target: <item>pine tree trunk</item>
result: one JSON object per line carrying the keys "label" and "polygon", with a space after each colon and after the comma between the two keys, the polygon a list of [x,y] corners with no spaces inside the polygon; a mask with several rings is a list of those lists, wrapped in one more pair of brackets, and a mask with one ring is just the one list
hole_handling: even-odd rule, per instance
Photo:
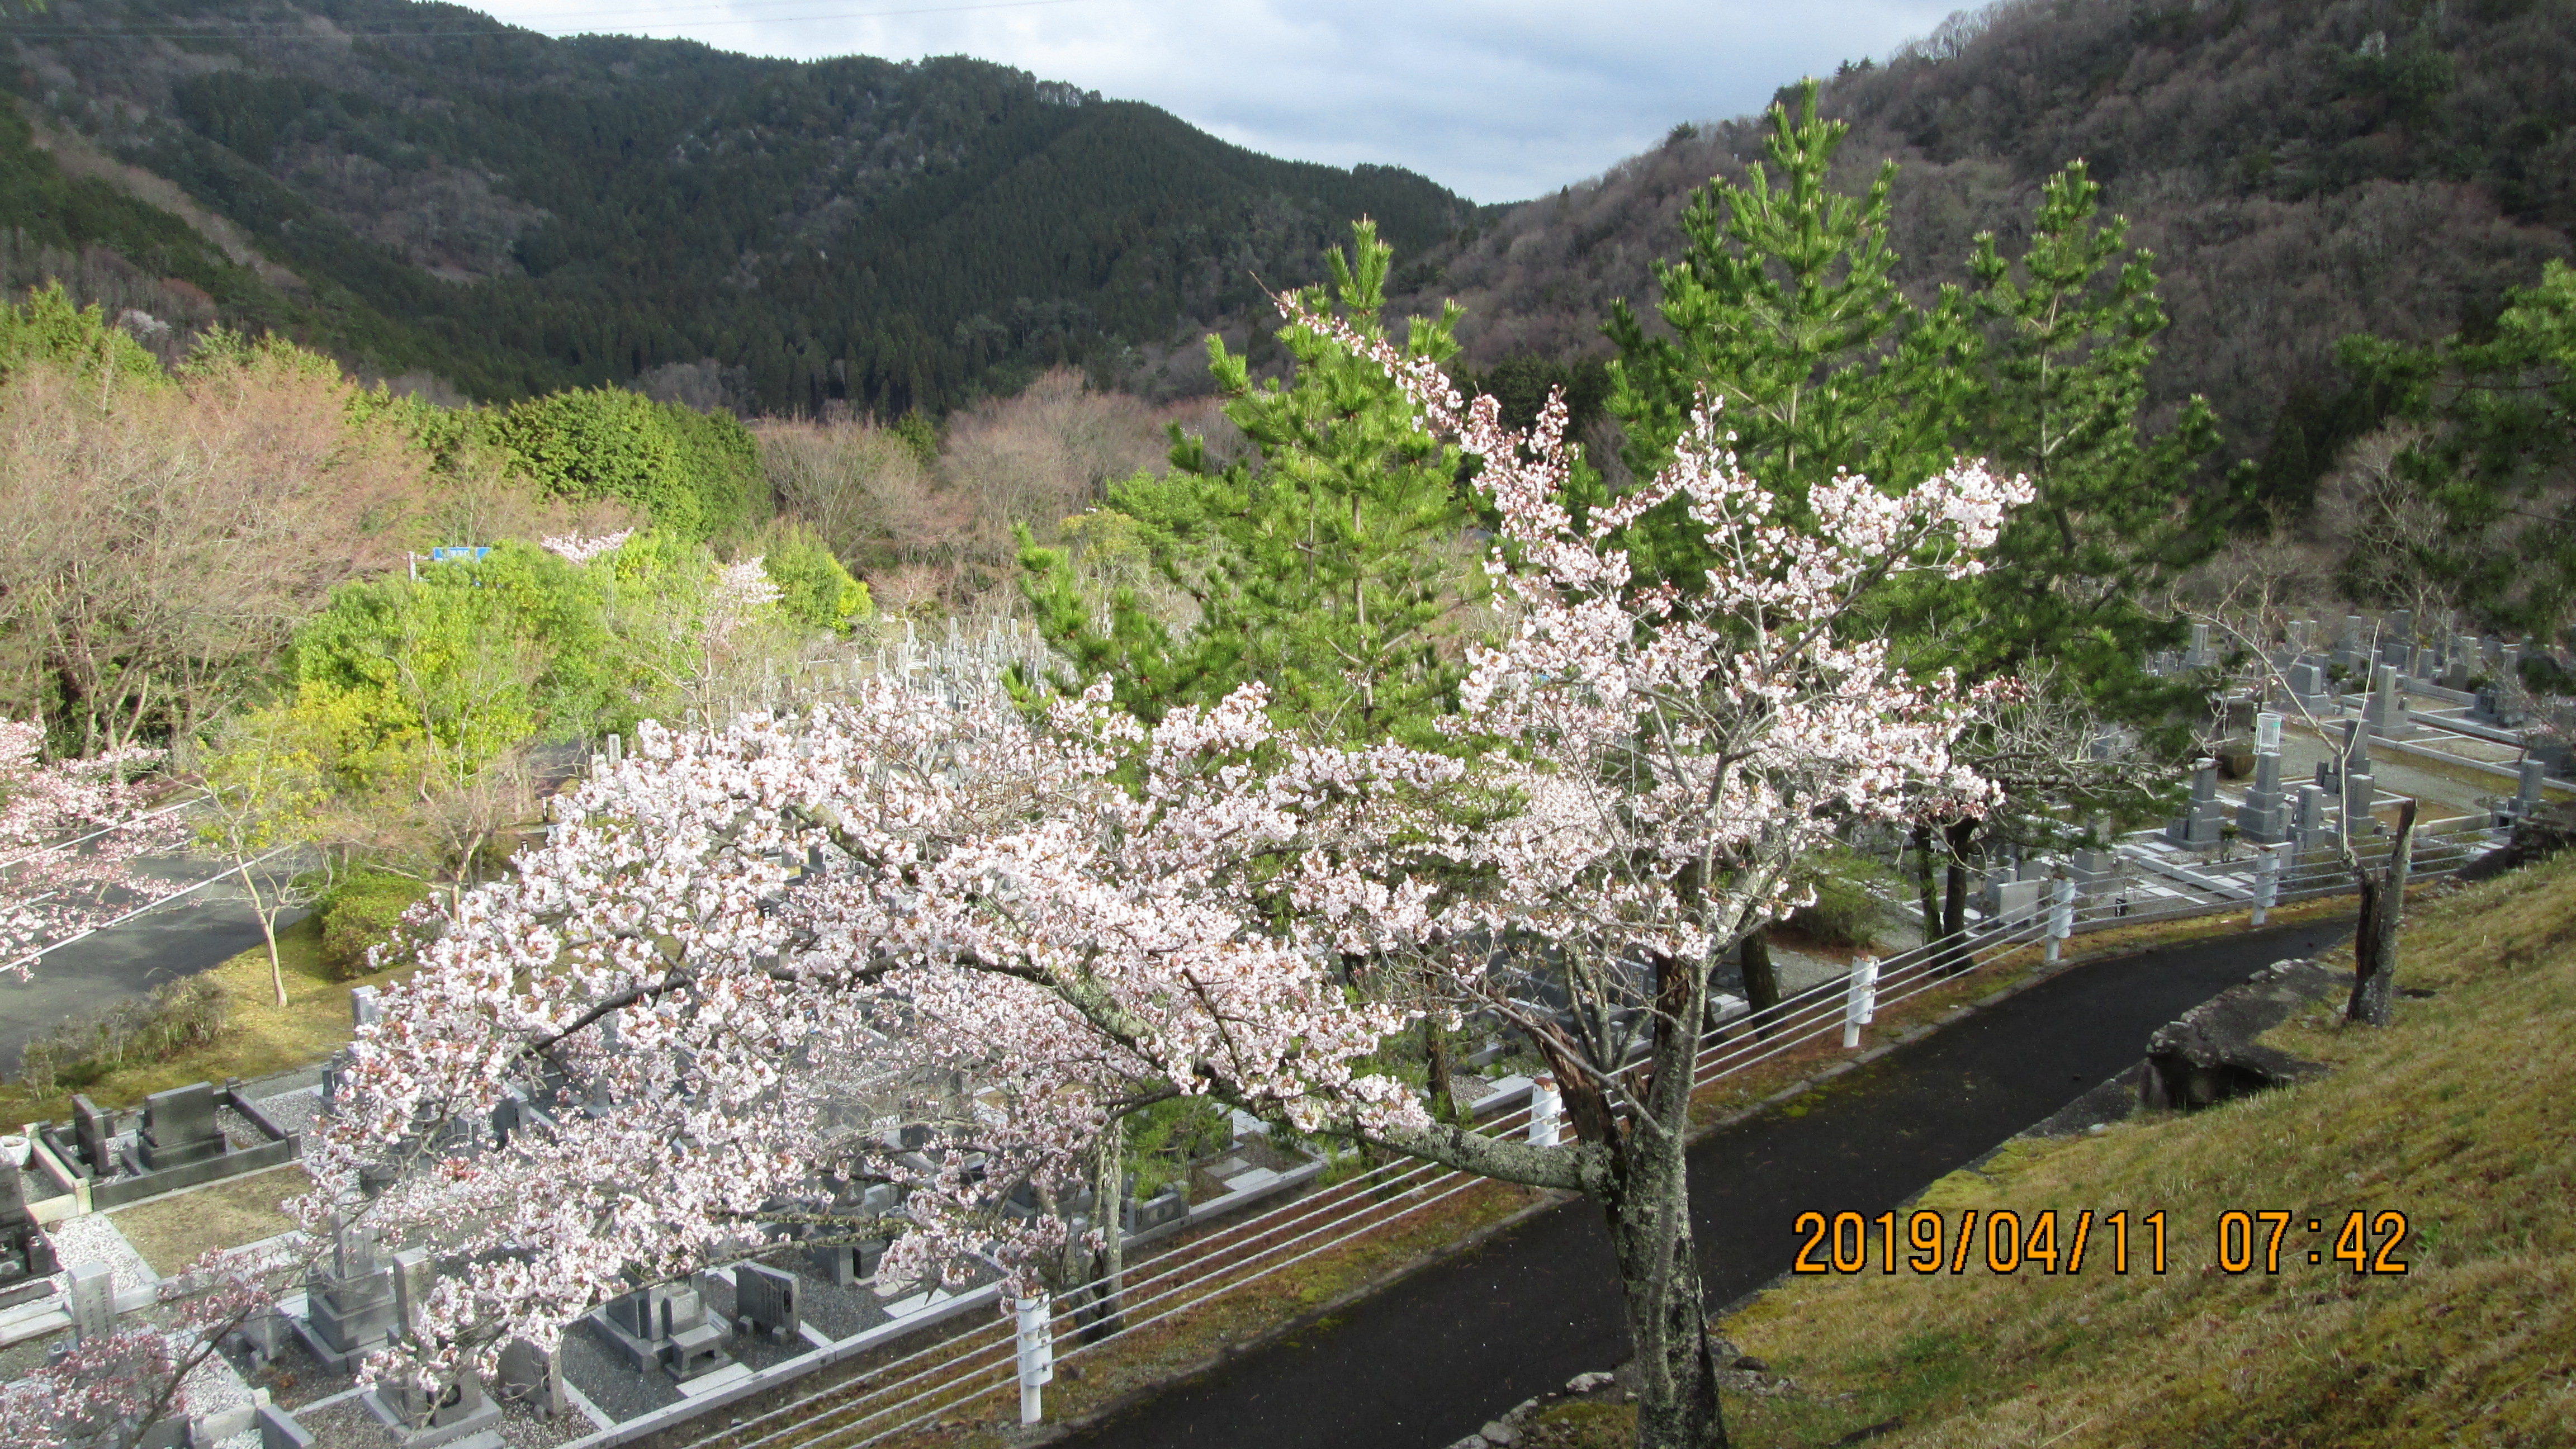
{"label": "pine tree trunk", "polygon": [[1916,882],[1924,943],[1928,945],[1939,933],[1940,895],[1934,862],[1934,849],[1929,826],[1917,825],[1912,832],[1916,861]]}
{"label": "pine tree trunk", "polygon": [[2399,936],[2403,911],[2403,897],[2411,867],[2412,838],[2418,811],[2417,803],[2412,799],[2402,802],[2392,854],[2383,876],[2366,869],[2360,870],[2361,918],[2355,941],[2355,979],[2347,1010],[2347,1021],[2386,1027],[2392,1019]]}
{"label": "pine tree trunk", "polygon": [[1943,974],[1954,973],[1963,968],[1964,944],[1960,939],[1965,929],[1966,898],[1969,890],[1966,851],[1973,838],[1976,827],[1975,821],[1956,821],[1945,827],[1944,833],[1949,855],[1945,871],[1946,896],[1943,905],[1941,935],[1948,944],[1943,947],[1941,957]]}
{"label": "pine tree trunk", "polygon": [[1757,928],[1744,937],[1740,949],[1743,982],[1750,1010],[1750,1020],[1758,1037],[1767,1039],[1775,1028],[1774,1018],[1781,996],[1778,975],[1767,945],[1768,930],[1767,926]]}

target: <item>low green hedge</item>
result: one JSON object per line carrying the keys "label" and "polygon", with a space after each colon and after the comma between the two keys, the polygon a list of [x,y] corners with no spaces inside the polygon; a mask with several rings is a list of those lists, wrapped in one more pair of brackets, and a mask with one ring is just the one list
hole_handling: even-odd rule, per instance
{"label": "low green hedge", "polygon": [[333,980],[347,980],[371,974],[374,969],[367,959],[370,948],[398,937],[403,915],[428,895],[426,885],[414,879],[382,871],[364,870],[353,872],[317,904],[314,912],[322,919],[322,964]]}

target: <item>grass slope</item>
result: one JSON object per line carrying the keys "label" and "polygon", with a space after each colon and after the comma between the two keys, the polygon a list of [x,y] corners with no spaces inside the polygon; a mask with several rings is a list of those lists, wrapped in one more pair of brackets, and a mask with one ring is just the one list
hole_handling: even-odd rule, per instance
{"label": "grass slope", "polygon": [[[1730,1402],[1739,1444],[1996,1445],[2528,1446],[2576,1444],[2576,1051],[2576,857],[2564,857],[2431,903],[2410,924],[2400,982],[2436,994],[2406,1001],[2388,1031],[2347,1028],[2323,1009],[2272,1032],[2270,1043],[2334,1068],[2326,1078],[2191,1116],[2146,1115],[2093,1138],[2019,1147],[1925,1195],[1956,1224],[1960,1211],[2167,1213],[2168,1273],[2112,1275],[2098,1237],[2079,1276],[1968,1272],[1791,1279],[1730,1319],[1725,1333],[1800,1385],[1797,1395]],[[2335,1226],[2354,1208],[2408,1214],[2404,1275],[2360,1277],[2331,1258]],[[2215,1236],[2222,1212],[2291,1210],[2278,1274],[2224,1272]]]}

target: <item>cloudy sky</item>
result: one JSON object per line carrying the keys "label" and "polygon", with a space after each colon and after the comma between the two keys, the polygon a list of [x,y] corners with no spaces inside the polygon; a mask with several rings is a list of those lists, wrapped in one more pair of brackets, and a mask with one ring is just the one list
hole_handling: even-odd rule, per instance
{"label": "cloudy sky", "polygon": [[591,0],[505,0],[476,7],[545,33],[609,32],[694,38],[723,49],[806,59],[857,53],[897,59],[964,53],[1121,98],[1152,102],[1221,137],[1274,155],[1346,165],[1369,160],[1410,167],[1482,203],[1524,199],[1586,177],[1659,141],[1676,121],[1739,115],[1763,105],[1777,86],[1928,32],[1959,0],[1592,0],[985,0],[642,0],[612,8]]}

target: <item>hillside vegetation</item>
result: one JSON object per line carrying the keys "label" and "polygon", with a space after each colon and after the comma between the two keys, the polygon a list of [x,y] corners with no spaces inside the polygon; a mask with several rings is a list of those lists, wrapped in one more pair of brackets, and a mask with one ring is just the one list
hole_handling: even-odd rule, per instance
{"label": "hillside vegetation", "polygon": [[[2109,1273],[2098,1235],[2080,1275],[1903,1272],[1787,1281],[1726,1323],[1728,1336],[1800,1385],[1795,1397],[1744,1401],[1737,1423],[1747,1444],[1831,1445],[1870,1425],[1869,1443],[1892,1446],[2089,1445],[2543,1446],[2576,1442],[2576,1123],[2576,1061],[2564,1049],[2576,1015],[2576,857],[2564,856],[2442,899],[2412,920],[2401,981],[2431,995],[2405,1002],[2392,1028],[2345,1027],[2327,1005],[2267,1036],[2269,1044],[2332,1067],[2331,1076],[2189,1116],[2151,1115],[2064,1143],[2018,1146],[1979,1172],[1953,1175],[1924,1198],[1956,1224],[1961,1211],[2117,1210],[2168,1214],[2168,1273],[2147,1274],[2141,1237],[2127,1277]],[[2332,1257],[2337,1227],[2354,1210],[2405,1212],[2404,1275],[2359,1275]],[[2222,1212],[2292,1211],[2277,1275],[2263,1272],[2264,1230],[2258,1227],[2251,1272],[2220,1268],[2215,1228]]]}
{"label": "hillside vegetation", "polygon": [[535,36],[459,7],[382,0],[234,3],[67,0],[0,24],[0,82],[18,102],[0,112],[0,281],[13,288],[69,272],[91,299],[182,324],[277,328],[389,375],[425,372],[486,401],[603,382],[749,411],[817,413],[838,402],[889,416],[1015,388],[1054,362],[1114,359],[1121,342],[1158,343],[1258,298],[1258,287],[1313,279],[1319,253],[1353,216],[1372,215],[1408,250],[1452,234],[1475,209],[1411,172],[1279,162],[1215,140],[1164,113],[963,57],[899,64],[859,56],[809,64],[740,57],[686,42]]}
{"label": "hillside vegetation", "polygon": [[[1961,16],[1885,65],[1851,66],[1825,84],[1822,111],[1852,123],[1836,185],[1858,193],[1885,159],[1895,160],[1896,279],[1920,300],[1944,282],[1966,283],[1975,234],[1993,230],[2008,250],[2021,242],[2043,183],[2079,158],[2154,261],[2173,326],[2161,339],[2152,398],[2168,408],[2197,393],[2216,405],[2227,442],[2214,467],[2258,460],[2257,503],[2295,513],[2343,443],[2375,424],[2379,399],[2336,366],[2335,344],[2354,332],[2418,342],[2492,320],[2507,288],[2533,285],[2546,258],[2568,256],[2576,218],[2576,2],[2496,0],[2444,5],[2405,0],[2276,0],[2260,4],[2137,4],[2107,0],[2007,0]],[[1689,193],[1715,175],[1739,183],[1762,154],[1763,118],[1677,126],[1665,144],[1584,183],[1514,209],[1472,239],[1422,256],[1394,289],[1399,311],[1448,295],[1465,305],[1464,357],[1480,369],[1522,354],[1608,353],[1597,329],[1614,298],[1652,299],[1651,263],[1680,254]]]}

